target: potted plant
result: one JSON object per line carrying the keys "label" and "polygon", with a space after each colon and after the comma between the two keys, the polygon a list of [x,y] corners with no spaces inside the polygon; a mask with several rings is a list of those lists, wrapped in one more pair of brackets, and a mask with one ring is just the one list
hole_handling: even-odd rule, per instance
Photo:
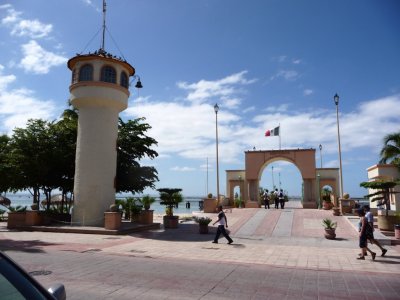
{"label": "potted plant", "polygon": [[207,217],[195,217],[195,222],[199,224],[199,233],[202,234],[207,234],[208,232],[208,225],[212,220],[211,218]]}
{"label": "potted plant", "polygon": [[324,188],[322,192],[323,205],[323,209],[328,210],[330,210],[333,206],[332,202],[331,201],[331,192],[328,188]]}
{"label": "potted plant", "polygon": [[108,211],[104,213],[105,221],[105,229],[112,230],[118,230],[121,226],[122,217],[122,213],[123,212],[119,211],[119,206],[115,204],[111,204]]}
{"label": "potted plant", "polygon": [[365,196],[367,198],[373,198],[369,201],[373,202],[378,201],[377,206],[385,206],[385,215],[378,215],[378,229],[386,231],[394,231],[394,225],[400,221],[398,216],[394,215],[389,215],[389,211],[391,210],[390,201],[390,196],[398,193],[392,190],[395,186],[400,185],[400,180],[395,181],[391,181],[377,180],[378,181],[364,182],[360,183],[360,186],[366,188],[371,189],[376,191]]}
{"label": "potted plant", "polygon": [[121,208],[121,212],[123,213],[123,216],[125,220],[130,220],[130,207],[131,203],[130,202],[135,198],[128,198],[124,199],[116,199],[115,202],[116,205]]}
{"label": "potted plant", "polygon": [[333,207],[332,208],[334,217],[335,216],[340,216],[340,207],[335,206]]}
{"label": "potted plant", "polygon": [[155,202],[155,198],[148,195],[144,196],[139,200],[145,210],[149,210],[152,203],[153,204]]}
{"label": "potted plant", "polygon": [[327,218],[325,218],[324,220],[323,218],[322,225],[324,226],[325,230],[325,238],[328,239],[335,239],[336,236],[335,231],[337,226],[337,222],[333,222],[331,219]]}
{"label": "potted plant", "polygon": [[139,217],[143,207],[140,203],[140,201],[139,199],[131,198],[127,198],[127,200],[130,204],[129,206],[130,216],[130,220],[131,222],[135,222],[139,221]]}
{"label": "potted plant", "polygon": [[235,197],[234,204],[235,208],[237,208],[241,207],[242,203],[242,201],[240,197],[236,198]]}
{"label": "potted plant", "polygon": [[143,209],[140,213],[139,219],[139,223],[148,224],[152,224],[153,222],[153,210],[150,210],[150,206],[155,202],[155,198],[148,195],[146,195],[139,200],[140,202],[143,206],[144,210]]}
{"label": "potted plant", "polygon": [[161,188],[156,190],[160,193],[160,204],[166,206],[166,213],[163,217],[163,220],[164,228],[176,228],[178,227],[178,223],[179,217],[173,215],[173,209],[179,205],[179,203],[183,201],[183,198],[181,193],[182,189],[176,188]]}

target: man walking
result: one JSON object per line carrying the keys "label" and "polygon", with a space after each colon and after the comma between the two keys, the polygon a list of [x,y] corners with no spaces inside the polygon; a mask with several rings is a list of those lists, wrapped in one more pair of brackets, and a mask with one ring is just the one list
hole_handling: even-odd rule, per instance
{"label": "man walking", "polygon": [[374,228],[373,219],[373,215],[370,210],[370,206],[368,205],[362,206],[365,213],[365,218],[366,218],[368,223],[372,230],[371,231],[371,235],[370,235],[367,237],[369,240],[371,244],[375,244],[376,245],[380,248],[382,252],[381,256],[385,256],[387,249],[383,248],[381,244],[375,239],[373,234]]}
{"label": "man walking", "polygon": [[211,243],[217,243],[221,233],[228,241],[228,244],[232,244],[234,242],[233,241],[229,236],[225,229],[225,225],[227,229],[228,228],[227,219],[225,213],[223,212],[223,208],[224,207],[220,206],[218,208],[219,213],[218,214],[218,220],[212,224],[214,225],[217,223],[218,223],[218,227],[216,235],[213,242]]}

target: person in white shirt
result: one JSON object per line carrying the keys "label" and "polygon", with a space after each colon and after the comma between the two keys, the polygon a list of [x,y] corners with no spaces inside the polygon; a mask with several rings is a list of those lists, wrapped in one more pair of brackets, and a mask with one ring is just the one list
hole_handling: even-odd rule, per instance
{"label": "person in white shirt", "polygon": [[224,207],[220,206],[218,208],[219,213],[218,214],[218,220],[212,224],[214,225],[217,223],[218,223],[218,227],[216,235],[213,242],[211,243],[218,243],[218,240],[221,234],[228,240],[228,244],[232,244],[234,242],[233,241],[228,234],[225,229],[225,227],[228,228],[227,219],[225,213],[223,212],[223,208]]}
{"label": "person in white shirt", "polygon": [[[365,213],[365,217],[367,220],[372,229],[372,231],[374,230],[373,217],[373,215],[370,210],[370,206],[368,205],[362,206]],[[371,244],[375,244],[376,245],[380,248],[382,252],[381,256],[385,256],[387,249],[383,248],[379,242],[375,238],[374,240],[373,232],[368,238]]]}

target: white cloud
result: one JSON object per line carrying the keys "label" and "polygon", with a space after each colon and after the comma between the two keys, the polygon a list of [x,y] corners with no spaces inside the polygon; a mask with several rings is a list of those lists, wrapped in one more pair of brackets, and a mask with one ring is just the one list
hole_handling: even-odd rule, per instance
{"label": "white cloud", "polygon": [[14,75],[5,75],[7,76],[2,75],[3,69],[4,71],[4,66],[0,65],[0,91],[2,91],[8,87],[8,85],[16,80],[16,76]]}
{"label": "white cloud", "polygon": [[21,12],[18,12],[14,10],[10,4],[7,4],[0,6],[0,9],[4,9],[7,10],[7,16],[4,17],[1,21],[2,24],[5,25],[13,24],[19,20],[19,15],[21,15]]}
{"label": "white cloud", "polygon": [[[221,105],[218,115],[219,150],[221,154],[220,162],[238,164],[243,160],[243,151],[251,150],[254,146],[258,149],[277,149],[280,140],[276,137],[264,138],[265,130],[281,124],[281,140],[283,148],[316,148],[321,143],[324,148],[324,153],[337,153],[337,139],[336,112],[316,109],[308,111],[296,111],[290,110],[288,105],[283,103],[275,107],[269,107],[261,111],[251,119],[242,117],[243,111],[234,113],[227,107]],[[153,101],[148,96],[144,102],[141,98],[140,104],[128,109],[125,114],[131,117],[145,116],[152,128],[149,134],[159,142],[158,152],[171,156],[178,156],[189,159],[203,160],[208,157],[210,161],[215,160],[215,115],[212,104],[191,102],[185,103],[162,101]],[[355,111],[347,113],[340,113],[340,124],[342,147],[344,152],[364,147],[373,148],[378,152],[380,144],[376,139],[399,127],[400,121],[400,94],[390,97],[363,102]],[[192,86],[193,88],[187,88],[188,95],[197,91],[193,87],[200,88],[197,84],[190,85],[185,83],[185,87]],[[233,91],[231,96],[234,100],[236,95]]]}
{"label": "white cloud", "polygon": [[303,91],[303,95],[306,96],[308,96],[314,93],[315,92],[311,89],[306,89]]}
{"label": "white cloud", "polygon": [[33,118],[35,119],[40,118],[48,120],[54,118],[54,116],[56,109],[54,102],[50,101],[44,101],[35,97],[33,91],[24,88],[16,89],[10,89],[9,85],[17,80],[15,75],[3,75],[4,67],[0,65],[0,132],[6,133],[10,134],[15,127],[25,127],[27,120]]}
{"label": "white cloud", "polygon": [[22,51],[24,56],[21,60],[19,66],[27,72],[31,72],[35,74],[45,74],[49,72],[51,67],[58,66],[66,63],[67,58],[53,53],[45,50],[35,41],[32,40],[26,44],[22,45]]}
{"label": "white cloud", "polygon": [[285,80],[289,80],[293,81],[299,78],[299,75],[297,71],[293,70],[279,70],[275,75],[271,76],[270,80],[271,79],[272,80],[280,78],[284,78]]}
{"label": "white cloud", "polygon": [[293,59],[292,62],[294,64],[300,64],[302,61],[299,59]]}
{"label": "white cloud", "polygon": [[44,24],[37,20],[22,20],[15,24],[12,29],[11,34],[11,35],[22,36],[27,36],[31,38],[40,38],[48,36],[48,35],[52,30],[52,25],[50,24]]}
{"label": "white cloud", "polygon": [[247,85],[255,82],[256,79],[249,80],[245,78],[247,71],[241,71],[243,72],[236,73],[215,81],[200,80],[200,81],[195,83],[179,82],[177,84],[178,87],[189,92],[186,99],[192,102],[200,104],[212,98],[227,99],[233,95],[238,94],[239,90],[238,86]]}
{"label": "white cloud", "polygon": [[266,111],[269,112],[273,113],[276,112],[286,112],[288,109],[289,105],[284,103],[282,104],[281,104],[277,106],[270,106],[266,108]]}
{"label": "white cloud", "polygon": [[33,39],[42,38],[48,36],[52,30],[52,25],[43,23],[36,19],[35,20],[23,19],[21,18],[22,12],[17,11],[13,9],[11,5],[3,5],[2,8],[7,10],[7,15],[0,22],[11,29],[10,34],[13,36],[26,36],[30,38],[35,38]]}
{"label": "white cloud", "polygon": [[169,170],[180,172],[191,172],[196,170],[195,168],[187,167],[182,167],[176,166],[174,167],[173,167]]}

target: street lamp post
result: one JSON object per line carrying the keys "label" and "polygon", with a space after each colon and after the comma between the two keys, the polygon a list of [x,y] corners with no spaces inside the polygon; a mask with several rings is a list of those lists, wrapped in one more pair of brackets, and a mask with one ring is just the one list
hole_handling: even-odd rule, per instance
{"label": "street lamp post", "polygon": [[218,104],[215,104],[214,107],[214,109],[216,117],[216,161],[217,179],[217,203],[219,200],[219,163],[218,146],[218,114],[219,108]]}
{"label": "street lamp post", "polygon": [[340,184],[340,196],[342,199],[343,195],[343,183],[342,168],[341,149],[340,137],[339,122],[339,111],[338,107],[339,103],[339,97],[337,93],[334,96],[334,100],[336,107],[337,125],[338,146],[339,158]]}
{"label": "street lamp post", "polygon": [[272,176],[273,190],[275,189],[274,178],[274,168],[272,165]]}
{"label": "street lamp post", "polygon": [[320,175],[321,174],[317,173],[317,195],[318,209],[321,209],[322,208],[321,204],[321,200],[320,193],[321,195],[320,186]]}
{"label": "street lamp post", "polygon": [[322,146],[320,143],[319,147],[320,153],[320,168],[322,168]]}

